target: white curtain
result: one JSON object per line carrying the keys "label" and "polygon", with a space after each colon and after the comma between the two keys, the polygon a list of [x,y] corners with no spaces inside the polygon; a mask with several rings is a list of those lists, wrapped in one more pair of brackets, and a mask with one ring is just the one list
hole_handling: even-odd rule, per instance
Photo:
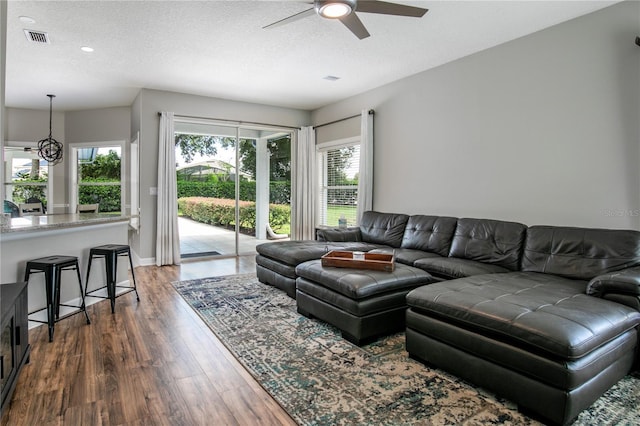
{"label": "white curtain", "polygon": [[174,114],[170,112],[162,112],[160,117],[159,134],[158,174],[157,195],[157,220],[156,243],[156,266],[180,264],[180,248],[177,215],[177,193],[175,157]]}
{"label": "white curtain", "polygon": [[315,218],[316,210],[315,203],[317,191],[316,184],[316,159],[315,130],[310,126],[297,131],[297,140],[294,146],[292,170],[293,171],[292,190],[292,228],[291,230],[292,240],[298,240],[315,239]]}
{"label": "white curtain", "polygon": [[373,116],[373,110],[363,110],[361,114],[361,138],[360,153],[359,176],[358,189],[357,212],[357,223],[360,223],[362,216],[365,211],[372,210],[373,206]]}

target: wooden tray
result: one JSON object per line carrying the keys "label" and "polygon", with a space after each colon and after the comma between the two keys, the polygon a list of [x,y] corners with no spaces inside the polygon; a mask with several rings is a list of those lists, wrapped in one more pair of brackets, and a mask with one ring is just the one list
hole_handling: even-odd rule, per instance
{"label": "wooden tray", "polygon": [[349,251],[342,251],[334,250],[327,253],[321,257],[322,266],[363,269],[391,272],[395,270],[394,256],[391,254],[386,254],[364,253],[365,259],[363,260],[353,260],[353,252]]}

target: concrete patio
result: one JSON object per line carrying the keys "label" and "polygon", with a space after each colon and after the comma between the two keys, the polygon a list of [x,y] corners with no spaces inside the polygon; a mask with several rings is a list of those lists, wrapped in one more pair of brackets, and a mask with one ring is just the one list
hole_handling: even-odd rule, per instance
{"label": "concrete patio", "polygon": [[[235,232],[230,230],[215,226],[201,223],[185,217],[178,217],[178,223],[180,238],[180,248],[182,257],[190,258],[194,257],[211,256],[232,256],[236,254]],[[255,245],[272,240],[260,240],[248,235],[239,234],[238,245],[238,254],[251,254],[255,253]]]}

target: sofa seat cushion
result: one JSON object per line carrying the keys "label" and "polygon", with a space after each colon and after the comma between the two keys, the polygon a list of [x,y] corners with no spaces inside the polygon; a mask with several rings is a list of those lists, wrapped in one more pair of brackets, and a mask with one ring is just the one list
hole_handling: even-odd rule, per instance
{"label": "sofa seat cushion", "polygon": [[285,264],[273,259],[258,254],[256,257],[256,264],[274,272],[278,274],[295,280],[298,277],[295,273],[295,266]]}
{"label": "sofa seat cushion", "polygon": [[489,264],[477,261],[465,259],[441,257],[424,257],[414,261],[413,266],[425,270],[434,276],[449,279],[463,278],[468,276],[495,273],[502,273],[509,272],[509,270],[501,266],[493,264]]}
{"label": "sofa seat cushion", "polygon": [[345,242],[331,243],[320,241],[306,240],[304,241],[285,241],[264,243],[256,246],[256,251],[263,256],[294,267],[302,263],[307,261],[321,258],[327,251],[334,250],[361,251],[367,252],[373,249],[388,247],[384,245],[359,242]]}
{"label": "sofa seat cushion", "polygon": [[523,272],[474,276],[418,288],[407,294],[407,303],[412,309],[487,335],[500,336],[501,340],[540,353],[544,353],[563,359],[578,359],[640,324],[640,313],[626,306],[584,294],[586,282],[544,274]]}
{"label": "sofa seat cushion", "polygon": [[323,267],[320,260],[313,260],[301,264],[296,267],[296,274],[301,277],[330,289],[351,299],[358,300],[386,293],[410,288],[414,288],[418,285],[427,284],[433,282],[433,278],[425,271],[402,264],[396,264],[394,272],[332,267]]}
{"label": "sofa seat cushion", "polygon": [[394,254],[396,261],[407,265],[412,266],[416,260],[427,258],[441,258],[442,256],[434,253],[426,252],[421,250],[407,249],[401,248],[397,249],[387,248],[385,249],[379,249],[371,250],[370,253],[389,254]]}
{"label": "sofa seat cushion", "polygon": [[574,360],[559,359],[555,357],[549,357],[539,353],[498,340],[489,335],[485,335],[450,322],[444,321],[417,313],[410,308],[406,314],[406,326],[424,335],[466,352],[534,379],[559,389],[575,389],[593,378],[630,352],[633,353],[638,340],[637,332],[632,329],[615,338],[581,358]]}

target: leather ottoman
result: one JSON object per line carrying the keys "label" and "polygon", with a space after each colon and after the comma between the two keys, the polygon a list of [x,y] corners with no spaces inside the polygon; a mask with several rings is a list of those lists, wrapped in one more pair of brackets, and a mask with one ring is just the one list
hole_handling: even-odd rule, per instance
{"label": "leather ottoman", "polygon": [[389,334],[403,329],[405,325],[406,294],[416,288],[436,281],[429,273],[420,269],[396,263],[394,272],[388,272],[347,268],[323,267],[319,259],[302,263],[296,267],[296,299],[298,312],[307,317],[314,317],[324,321],[340,329],[344,338],[357,345],[361,345],[379,336]]}
{"label": "leather ottoman", "polygon": [[256,267],[257,276],[260,282],[274,286],[284,291],[292,298],[296,298],[296,278],[295,267],[306,261],[317,259],[331,250],[368,251],[385,246],[378,244],[365,243],[360,241],[334,243],[323,241],[285,241],[264,243],[257,246]]}
{"label": "leather ottoman", "polygon": [[479,275],[418,288],[407,295],[407,316],[406,347],[411,356],[446,370],[506,397],[517,403],[520,409],[527,410],[555,424],[568,424],[609,388],[628,373],[633,365],[638,342],[636,329],[640,312],[624,305],[584,294],[585,282],[551,275],[529,272],[514,272],[505,274]]}

